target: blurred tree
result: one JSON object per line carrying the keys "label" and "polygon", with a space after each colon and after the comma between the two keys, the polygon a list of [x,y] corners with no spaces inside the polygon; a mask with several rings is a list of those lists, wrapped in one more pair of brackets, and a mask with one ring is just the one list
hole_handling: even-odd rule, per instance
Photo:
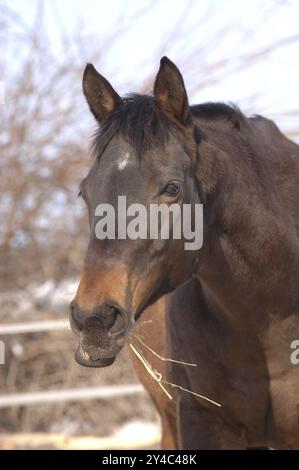
{"label": "blurred tree", "polygon": [[[81,88],[81,79],[86,60],[86,49],[89,56],[98,67],[106,60],[113,44],[138,20],[148,14],[151,7],[150,3],[123,21],[118,17],[114,28],[100,37],[101,48],[93,51],[90,45],[99,43],[79,33],[71,38],[65,34],[61,20],[57,16],[57,24],[61,24],[61,41],[64,51],[62,59],[53,53],[51,39],[47,36],[46,19],[41,1],[37,8],[34,26],[28,26],[17,12],[4,5],[0,5],[0,42],[3,53],[0,57],[0,78],[5,80],[6,103],[0,106],[0,167],[1,171],[0,190],[0,219],[0,276],[2,287],[26,283],[33,279],[51,277],[58,278],[79,272],[86,242],[88,226],[82,201],[76,200],[76,190],[89,165],[88,146],[93,123],[83,99]],[[157,59],[167,51],[177,57],[187,80],[191,84],[190,93],[221,80],[226,76],[262,60],[273,51],[297,41],[299,36],[291,36],[280,39],[261,49],[233,55],[229,54],[220,60],[209,60],[211,50],[232,33],[236,25],[228,24],[212,32],[213,38],[199,47],[193,36],[200,24],[193,28],[185,28],[185,20],[190,13],[190,1],[177,23],[171,26],[156,54]],[[155,71],[151,68],[140,84],[138,92],[148,92],[152,84]],[[201,15],[201,21],[204,26],[214,11],[208,5]],[[244,41],[249,41],[253,31],[249,30],[243,32]],[[265,14],[271,15],[269,8]],[[144,58],[144,68],[148,59]],[[293,134],[298,132],[292,128]]]}

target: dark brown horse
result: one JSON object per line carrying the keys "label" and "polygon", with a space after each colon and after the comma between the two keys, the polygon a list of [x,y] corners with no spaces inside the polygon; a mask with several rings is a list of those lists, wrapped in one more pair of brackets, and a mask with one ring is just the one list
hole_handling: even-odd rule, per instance
{"label": "dark brown horse", "polygon": [[[299,368],[291,362],[291,342],[299,338],[299,203],[299,147],[284,136],[273,122],[259,116],[247,118],[238,110],[223,104],[189,105],[182,77],[176,65],[163,57],[155,83],[153,96],[132,95],[122,99],[105,79],[90,64],[86,68],[83,80],[84,93],[90,108],[100,125],[93,146],[95,157],[91,170],[80,186],[89,211],[91,232],[85,267],[75,300],[71,303],[71,324],[81,340],[75,357],[81,365],[97,367],[110,365],[126,342],[136,320],[155,301],[165,295],[167,304],[165,326],[168,348],[167,355],[179,360],[197,364],[197,368],[169,362],[166,373],[169,381],[221,404],[221,408],[183,389],[173,389],[179,447],[185,449],[243,449],[253,446],[270,446],[276,448],[299,448]],[[204,204],[204,246],[198,251],[184,250],[184,239],[98,239],[95,234],[97,204],[108,203],[115,207],[118,195],[126,195],[129,203],[140,203],[147,208],[151,203]],[[169,404],[157,395],[156,401],[162,412]],[[158,321],[154,334],[160,335]]]}

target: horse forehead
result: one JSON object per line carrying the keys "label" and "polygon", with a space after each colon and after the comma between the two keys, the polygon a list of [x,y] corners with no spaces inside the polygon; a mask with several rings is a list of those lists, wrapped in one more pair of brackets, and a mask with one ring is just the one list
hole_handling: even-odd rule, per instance
{"label": "horse forehead", "polygon": [[128,151],[130,150],[126,150],[120,153],[122,154],[117,158],[116,164],[117,168],[119,171],[123,171],[128,165],[132,165],[133,163],[133,157],[132,152]]}

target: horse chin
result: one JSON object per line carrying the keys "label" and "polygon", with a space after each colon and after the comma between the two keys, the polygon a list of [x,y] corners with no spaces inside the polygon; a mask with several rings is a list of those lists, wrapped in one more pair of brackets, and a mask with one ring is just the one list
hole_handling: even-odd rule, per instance
{"label": "horse chin", "polygon": [[108,353],[106,350],[104,354],[99,350],[98,354],[92,356],[88,353],[83,350],[81,343],[79,343],[75,353],[75,359],[78,364],[86,367],[101,368],[109,366],[113,364],[116,358],[116,354],[112,353]]}

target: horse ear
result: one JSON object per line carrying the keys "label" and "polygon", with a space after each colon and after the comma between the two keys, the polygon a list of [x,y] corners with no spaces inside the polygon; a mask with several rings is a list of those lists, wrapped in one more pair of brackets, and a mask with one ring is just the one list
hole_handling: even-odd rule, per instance
{"label": "horse ear", "polygon": [[87,64],[83,76],[83,91],[91,111],[95,117],[97,121],[101,123],[105,119],[107,115],[119,106],[122,102],[121,98],[106,79],[101,75],[100,75],[92,64]]}
{"label": "horse ear", "polygon": [[157,104],[164,113],[180,124],[187,125],[191,120],[191,115],[183,78],[177,66],[166,57],[163,57],[160,62],[160,68],[155,81],[154,90],[154,97]]}

